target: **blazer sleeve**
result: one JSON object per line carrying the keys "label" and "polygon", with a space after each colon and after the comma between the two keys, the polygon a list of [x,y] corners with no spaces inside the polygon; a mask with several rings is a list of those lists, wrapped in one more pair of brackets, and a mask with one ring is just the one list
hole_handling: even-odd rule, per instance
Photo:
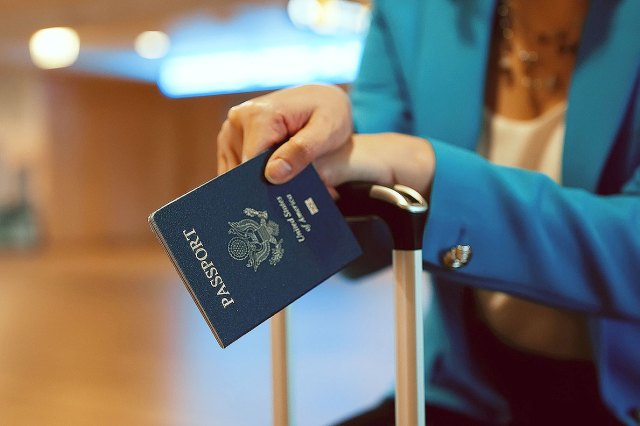
{"label": "blazer sleeve", "polygon": [[[462,284],[502,291],[546,304],[595,314],[640,321],[640,170],[636,172],[620,194],[603,196],[579,189],[562,187],[540,173],[493,165],[475,153],[429,137],[436,154],[436,172],[430,200],[429,217],[424,235],[423,258],[427,269]],[[413,30],[392,25],[414,21],[401,14],[415,12],[412,8],[398,8],[396,3],[376,1],[370,29],[363,55],[360,74],[351,92],[356,130],[362,134],[392,131],[415,134],[408,84],[411,78],[403,73],[411,70],[409,53],[417,47],[406,44],[414,37],[404,37],[401,44],[395,38]],[[450,270],[442,266],[441,257],[445,251],[459,244],[471,245],[473,255],[470,261],[464,268]]]}
{"label": "blazer sleeve", "polygon": [[[613,317],[640,320],[640,167],[618,195],[600,196],[581,189],[562,187],[542,174],[492,164],[474,153],[431,139],[436,155],[436,171],[431,195],[429,217],[424,237],[423,256],[426,266],[436,274],[444,274],[463,284],[488,288],[513,294],[550,305]],[[473,257],[464,268],[449,270],[440,265],[443,251],[459,244],[471,245]]]}

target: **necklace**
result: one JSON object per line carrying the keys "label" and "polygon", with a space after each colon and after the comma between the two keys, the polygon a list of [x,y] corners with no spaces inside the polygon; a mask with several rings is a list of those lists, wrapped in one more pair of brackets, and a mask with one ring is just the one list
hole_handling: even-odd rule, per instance
{"label": "necklace", "polygon": [[526,88],[531,92],[541,92],[554,93],[566,87],[568,76],[566,72],[561,72],[563,65],[570,61],[572,67],[577,53],[581,29],[584,15],[574,16],[572,21],[562,28],[551,31],[533,31],[528,28],[525,21],[517,14],[512,5],[512,0],[500,0],[497,9],[498,29],[501,37],[500,54],[498,65],[500,72],[504,73],[511,84],[517,84]]}

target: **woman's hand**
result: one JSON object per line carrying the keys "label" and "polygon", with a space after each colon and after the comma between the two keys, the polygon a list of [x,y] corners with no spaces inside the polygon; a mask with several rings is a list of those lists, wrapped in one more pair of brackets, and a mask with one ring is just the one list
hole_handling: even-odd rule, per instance
{"label": "woman's hand", "polygon": [[336,86],[308,85],[280,90],[258,97],[232,108],[218,135],[218,174],[223,173],[279,142],[287,141],[273,153],[266,166],[265,177],[273,183],[282,183],[289,180],[317,158],[338,149],[348,142],[352,133],[352,121],[350,101],[343,90]]}
{"label": "woman's hand", "polygon": [[430,191],[435,165],[434,154],[430,144],[425,140],[417,137],[395,133],[353,135],[350,102],[345,92],[336,86],[308,85],[276,91],[253,99],[231,109],[218,136],[218,173],[223,173],[279,142],[287,141],[271,155],[264,174],[268,180],[276,184],[288,181],[313,161],[318,171],[330,191],[339,184],[350,181],[367,181],[385,185],[402,184],[412,187],[426,196]]}
{"label": "woman's hand", "polygon": [[426,140],[418,137],[397,133],[355,134],[346,144],[316,160],[314,164],[321,178],[330,191],[335,194],[334,188],[343,183],[353,181],[366,181],[389,186],[400,184],[408,186],[418,191],[428,199],[435,170],[435,155],[431,144]]}

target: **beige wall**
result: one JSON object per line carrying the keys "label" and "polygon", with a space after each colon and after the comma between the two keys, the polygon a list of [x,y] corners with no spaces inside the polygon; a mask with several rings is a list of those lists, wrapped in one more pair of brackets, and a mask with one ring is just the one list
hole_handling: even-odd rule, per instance
{"label": "beige wall", "polygon": [[36,190],[37,206],[44,243],[51,245],[70,244],[90,244],[150,241],[154,238],[147,224],[148,214],[179,195],[215,176],[215,137],[228,108],[256,94],[232,95],[186,99],[167,99],[153,85],[57,72],[40,73],[28,86],[44,96],[37,99],[29,120],[37,128],[44,129],[44,139],[31,151],[41,160],[32,162],[33,168],[43,173]]}

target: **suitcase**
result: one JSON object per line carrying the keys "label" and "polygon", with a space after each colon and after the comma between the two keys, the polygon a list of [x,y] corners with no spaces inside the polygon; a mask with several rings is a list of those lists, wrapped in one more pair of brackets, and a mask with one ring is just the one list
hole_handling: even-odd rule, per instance
{"label": "suitcase", "polygon": [[[401,426],[425,426],[424,402],[424,381],[422,285],[422,237],[427,217],[427,203],[418,192],[406,186],[396,185],[392,188],[368,183],[349,183],[338,188],[339,198],[337,204],[344,216],[352,221],[375,217],[381,219],[389,228],[393,242],[392,261],[394,274],[396,373],[395,424]],[[289,411],[287,333],[287,308],[271,318],[271,349],[273,400],[273,425],[278,426],[289,425]]]}

